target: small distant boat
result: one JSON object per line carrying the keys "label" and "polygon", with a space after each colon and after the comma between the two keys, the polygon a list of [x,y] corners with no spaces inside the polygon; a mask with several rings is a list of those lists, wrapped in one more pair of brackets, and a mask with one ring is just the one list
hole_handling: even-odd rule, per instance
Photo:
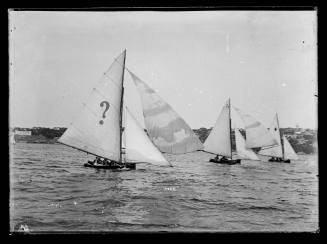
{"label": "small distant boat", "polygon": [[259,155],[270,156],[272,157],[267,161],[271,162],[290,163],[291,159],[296,160],[298,160],[298,157],[294,150],[288,141],[285,135],[282,136],[281,133],[279,125],[278,115],[276,112],[276,114],[269,129],[270,132],[278,142],[278,146],[270,148],[265,148],[261,149],[258,153]]}
{"label": "small distant boat", "polygon": [[[86,167],[105,169],[136,169],[136,163],[150,163],[158,165],[171,165],[154,145],[126,106],[123,110],[124,86],[123,87],[126,54],[126,50],[117,57],[113,63],[105,73],[102,78],[93,89],[87,103],[83,104],[84,108],[77,118],[68,128],[58,140],[58,142],[68,146],[95,156],[102,160],[89,161],[83,165]],[[125,110],[125,126],[123,130],[123,114]]]}
{"label": "small distant boat", "polygon": [[[230,102],[229,98],[226,103],[222,109],[214,126],[204,143],[204,151],[218,155],[214,158],[212,158],[208,161],[215,163],[232,165],[241,163],[241,159],[233,159],[232,151],[231,124]],[[218,157],[221,156],[221,158]]]}

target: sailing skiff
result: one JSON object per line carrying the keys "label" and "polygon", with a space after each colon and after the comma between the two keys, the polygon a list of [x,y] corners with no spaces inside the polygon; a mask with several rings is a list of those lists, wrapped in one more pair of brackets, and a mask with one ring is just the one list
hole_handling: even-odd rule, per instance
{"label": "sailing skiff", "polygon": [[[214,163],[227,164],[231,165],[236,164],[240,164],[242,159],[233,159],[232,150],[231,126],[230,105],[230,99],[228,99],[226,103],[222,109],[214,126],[204,143],[204,151],[218,155],[214,158],[211,158],[209,161]],[[221,156],[221,158],[218,157]]]}
{"label": "sailing skiff", "polygon": [[[97,165],[97,161],[89,161],[83,166],[96,168],[115,169],[120,169],[124,168],[135,169],[135,164],[140,163],[149,163],[157,165],[171,165],[154,145],[131,113],[127,108],[123,109],[124,97],[124,75],[126,55],[125,49],[114,61],[93,89],[87,102],[83,104],[84,106],[81,113],[71,124],[58,141],[60,143],[103,159],[110,163]],[[123,116],[124,110],[126,117],[125,126],[123,134]],[[125,153],[123,153],[123,138],[124,140]]]}
{"label": "sailing skiff", "polygon": [[298,156],[297,155],[288,141],[285,135],[282,135],[279,125],[279,123],[278,114],[276,113],[270,127],[269,126],[269,131],[277,141],[278,143],[279,144],[275,147],[269,148],[265,148],[261,149],[258,153],[260,155],[268,156],[272,157],[267,161],[271,162],[290,163],[292,158],[292,160],[297,160]]}
{"label": "sailing skiff", "polygon": [[[231,134],[232,136],[231,121],[231,106],[230,99],[228,99],[221,112],[213,128],[204,144],[204,151],[218,155],[216,157],[209,160],[211,162],[225,164],[237,164],[241,163],[241,159],[260,160],[257,155],[253,152],[252,148],[263,147],[268,147],[276,146],[277,142],[265,127],[261,123],[251,116],[234,107],[235,111],[237,111],[245,125],[246,139],[243,138],[238,128],[235,128],[236,156],[238,157],[233,159],[232,146],[232,141]],[[222,158],[218,159],[220,155]]]}

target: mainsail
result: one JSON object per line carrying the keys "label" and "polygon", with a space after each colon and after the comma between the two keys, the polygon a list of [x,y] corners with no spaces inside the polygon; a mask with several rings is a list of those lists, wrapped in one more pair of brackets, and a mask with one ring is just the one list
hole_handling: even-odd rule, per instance
{"label": "mainsail", "polygon": [[126,149],[125,154],[126,160],[129,162],[146,162],[159,165],[168,165],[170,164],[163,156],[159,150],[155,147],[146,134],[143,129],[136,120],[134,116],[130,112],[126,107],[126,111],[125,118],[126,118],[125,123],[126,126],[124,131],[125,139],[125,145]]}
{"label": "mainsail", "polygon": [[287,160],[288,159],[298,160],[298,155],[297,155],[287,139],[285,135],[283,135],[283,140],[284,152],[284,156]]}
{"label": "mainsail", "polygon": [[274,138],[278,143],[278,145],[274,147],[266,148],[262,148],[258,153],[258,154],[267,156],[278,157],[283,158],[283,151],[281,142],[280,131],[277,114],[276,114],[269,128],[269,131]]}
{"label": "mainsail", "polygon": [[121,109],[124,67],[125,65],[126,50],[118,56],[103,76],[91,93],[88,102],[84,104],[84,108],[78,118],[75,120],[58,141],[69,146],[76,148],[94,155],[117,161],[121,161]]}
{"label": "mainsail", "polygon": [[203,145],[198,138],[184,120],[174,111],[172,107],[160,98],[158,94],[151,88],[130,71],[129,72],[140,94],[142,103],[145,125],[150,138],[160,151],[173,154],[178,154],[190,152],[203,149]]}
{"label": "mainsail", "polygon": [[236,147],[237,155],[242,158],[246,159],[259,160],[259,159],[255,153],[250,149],[247,149],[245,146],[245,141],[239,130],[240,129],[235,128],[235,135]]}
{"label": "mainsail", "polygon": [[204,150],[212,153],[229,157],[233,156],[232,155],[231,149],[230,122],[230,101],[228,100],[222,109],[214,126],[209,135],[204,143]]}
{"label": "mainsail", "polygon": [[243,112],[239,109],[234,107],[234,108],[240,115],[245,125],[246,135],[246,147],[249,148],[267,147],[272,146],[278,145],[278,142],[273,137],[270,133],[267,128],[266,128],[258,121],[250,115]]}

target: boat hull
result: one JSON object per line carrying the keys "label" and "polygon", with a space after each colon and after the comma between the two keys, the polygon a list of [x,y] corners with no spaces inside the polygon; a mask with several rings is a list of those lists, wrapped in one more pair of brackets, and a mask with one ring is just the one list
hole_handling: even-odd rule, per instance
{"label": "boat hull", "polygon": [[96,165],[92,164],[92,161],[88,161],[88,162],[84,164],[84,167],[88,167],[102,169],[121,169],[125,168],[130,169],[136,169],[136,164],[134,163],[126,163],[123,165]]}
{"label": "boat hull", "polygon": [[290,163],[290,159],[280,160],[269,159],[268,161],[271,162],[284,163]]}
{"label": "boat hull", "polygon": [[213,158],[212,158],[208,161],[210,162],[222,164],[232,165],[236,164],[240,164],[241,163],[241,159],[229,160],[217,160]]}

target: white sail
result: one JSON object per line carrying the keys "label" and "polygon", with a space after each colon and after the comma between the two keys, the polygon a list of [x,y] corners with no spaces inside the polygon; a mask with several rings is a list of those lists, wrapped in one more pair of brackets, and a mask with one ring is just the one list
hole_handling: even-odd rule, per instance
{"label": "white sail", "polygon": [[203,149],[203,145],[198,138],[184,120],[173,110],[171,106],[162,100],[156,93],[156,92],[147,85],[134,74],[130,70],[129,72],[140,94],[142,103],[144,119],[148,134],[153,143],[156,145],[161,152],[176,154],[185,153]]}
{"label": "white sail", "polygon": [[204,143],[204,149],[205,151],[229,157],[231,157],[231,151],[230,128],[230,105],[229,100],[228,100],[222,109],[214,126],[209,135]]}
{"label": "white sail", "polygon": [[126,118],[125,125],[126,125],[125,130],[125,147],[126,145],[125,157],[126,161],[131,162],[146,162],[158,165],[169,165],[170,163],[165,159],[161,153],[153,144],[148,137],[143,129],[139,124],[134,117],[126,107],[125,114]]}
{"label": "white sail", "polygon": [[250,115],[243,112],[239,109],[234,107],[234,108],[240,115],[245,125],[246,135],[246,147],[249,148],[265,147],[278,145],[278,143],[269,132],[267,128],[266,128],[258,121]]}
{"label": "white sail", "polygon": [[287,159],[289,159],[298,160],[298,156],[295,152],[291,145],[287,139],[285,135],[283,135],[284,154],[284,158]]}
{"label": "white sail", "polygon": [[236,147],[237,155],[242,158],[247,159],[255,160],[259,160],[259,159],[255,153],[250,149],[247,149],[245,146],[245,140],[241,134],[239,130],[240,129],[235,128],[235,135]]}
{"label": "white sail", "polygon": [[10,136],[10,143],[12,144],[16,144],[15,138],[15,134],[13,133],[11,133]]}
{"label": "white sail", "polygon": [[262,148],[258,153],[258,154],[267,156],[278,157],[283,158],[283,155],[281,142],[280,131],[277,114],[276,114],[268,130],[274,138],[278,143],[278,145],[273,147],[267,148]]}
{"label": "white sail", "polygon": [[120,119],[122,94],[122,88],[126,51],[126,50],[118,56],[92,91],[89,99],[82,111],[77,118],[65,132],[59,140],[59,142],[95,155],[110,159],[116,161],[120,161],[121,139]]}

